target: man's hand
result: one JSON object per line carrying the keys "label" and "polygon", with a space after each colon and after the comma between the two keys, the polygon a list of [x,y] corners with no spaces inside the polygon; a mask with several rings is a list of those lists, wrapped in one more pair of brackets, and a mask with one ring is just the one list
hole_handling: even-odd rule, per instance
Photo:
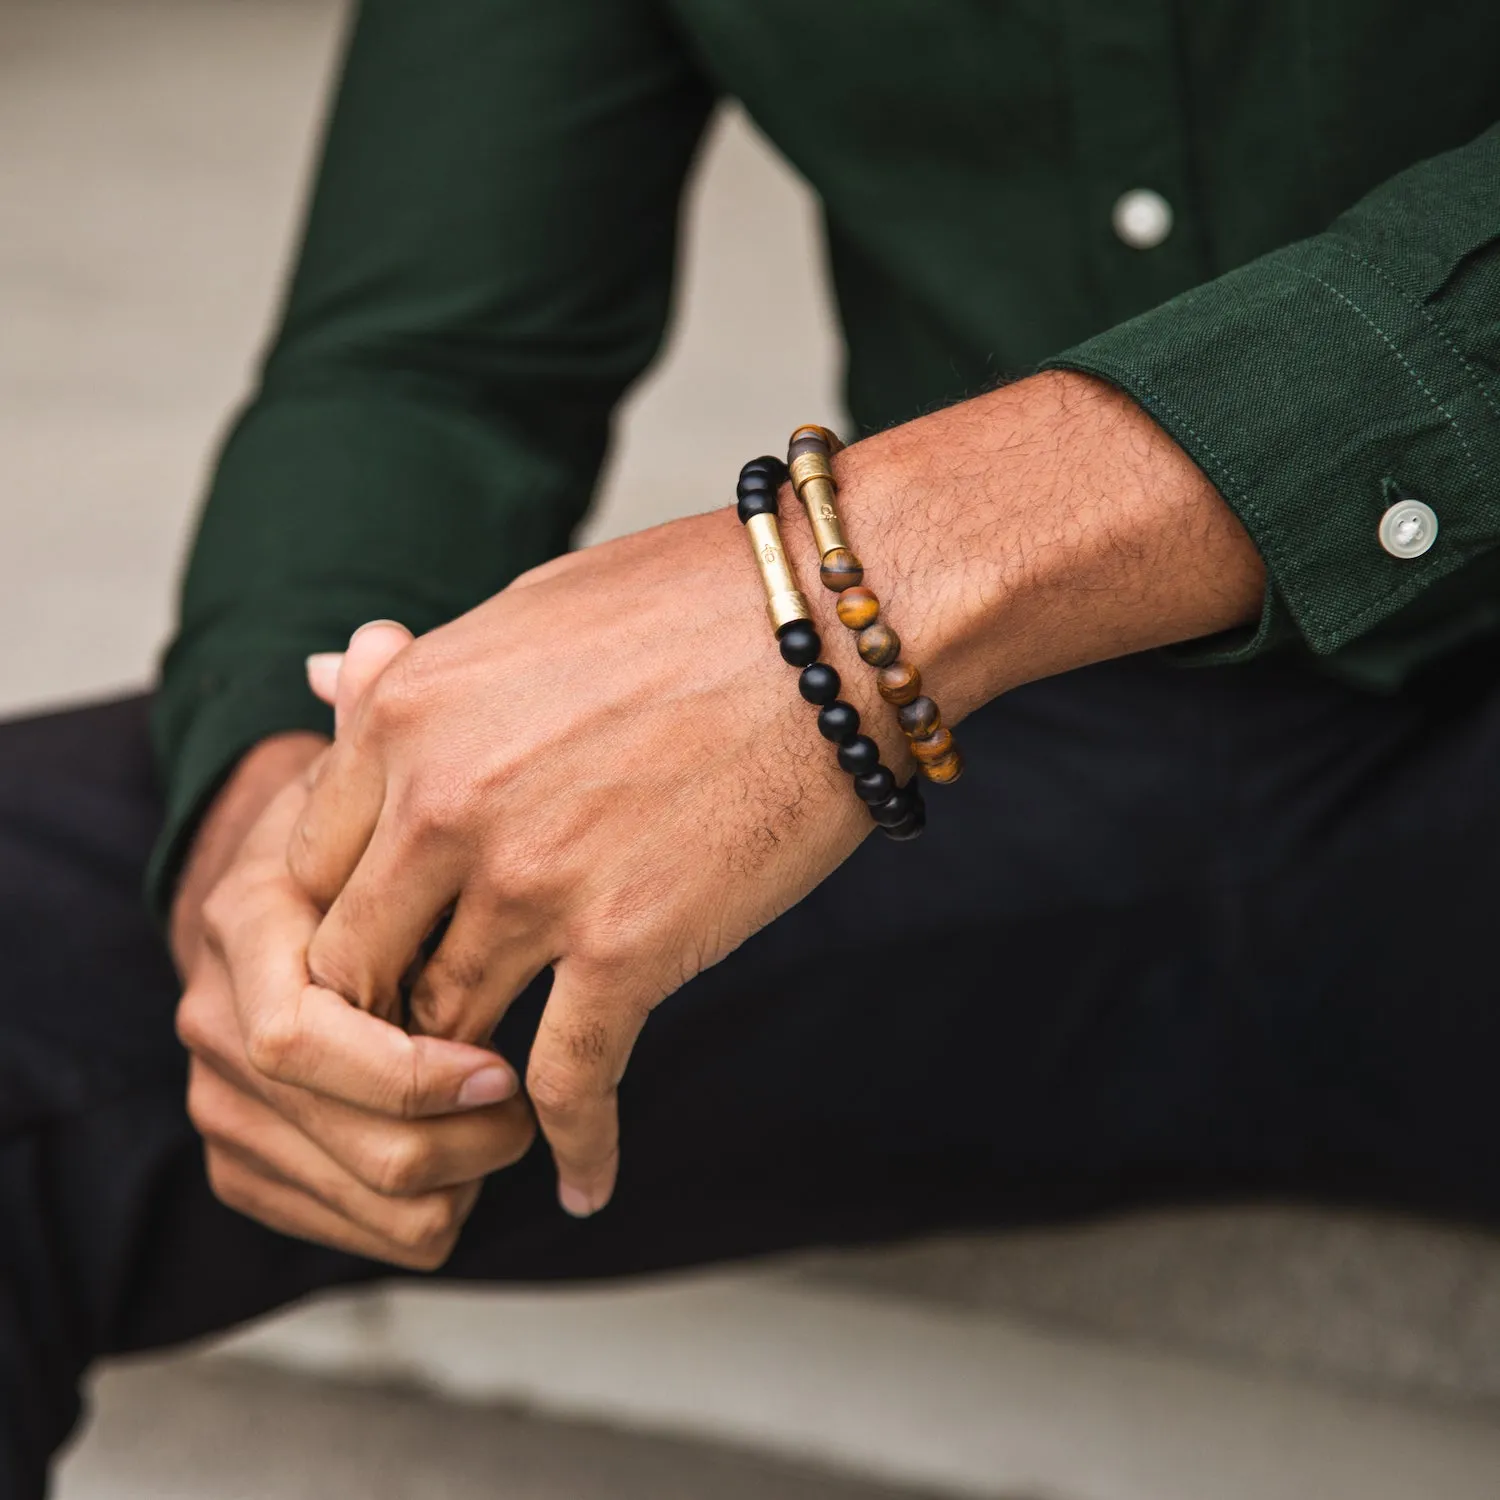
{"label": "man's hand", "polygon": [[769,632],[757,577],[735,518],[721,513],[675,524],[548,564],[463,618],[410,644],[373,684],[320,770],[291,846],[291,868],[305,891],[329,911],[308,953],[313,979],[379,1016],[397,1015],[400,983],[424,941],[451,908],[450,925],[411,991],[412,1024],[423,1033],[482,1044],[519,991],[548,965],[556,975],[528,1068],[528,1093],[559,1166],[561,1203],[577,1215],[600,1209],[614,1188],[617,1155],[616,1090],[641,1023],[658,1002],[793,903],[854,849],[869,826]]}
{"label": "man's hand", "polygon": [[[313,979],[376,1015],[396,1016],[400,981],[441,917],[452,921],[412,992],[413,1023],[424,1033],[483,1043],[519,990],[548,965],[556,975],[531,1059],[527,1087],[558,1164],[560,1201],[576,1215],[599,1210],[612,1194],[618,1162],[617,1089],[639,1030],[654,1005],[801,898],[855,848],[871,827],[775,648],[745,541],[731,511],[676,522],[554,562],[399,653],[361,700],[316,776],[289,850],[294,879],[327,914],[307,952]],[[1199,471],[1130,401],[1091,379],[1040,377],[851,447],[837,461],[849,531],[893,622],[951,723],[1007,687],[1041,674],[1242,623],[1260,600],[1260,564],[1243,530]],[[812,588],[826,649],[892,766],[902,767],[900,741],[823,593]],[[815,581],[816,559],[795,505],[783,495],[782,522],[803,579]]]}
{"label": "man's hand", "polygon": [[[191,1053],[189,1112],[205,1141],[209,1179],[221,1200],[280,1231],[404,1266],[430,1270],[445,1261],[488,1173],[519,1159],[532,1141],[534,1126],[513,1073],[493,1052],[406,1034],[308,982],[306,950],[321,915],[289,877],[286,855],[289,834],[307,799],[306,772],[325,751],[318,737],[297,734],[268,741],[246,758],[218,800],[200,834],[174,910],[173,945],[186,984],[178,1015],[179,1034]],[[346,680],[356,690],[357,669]]]}

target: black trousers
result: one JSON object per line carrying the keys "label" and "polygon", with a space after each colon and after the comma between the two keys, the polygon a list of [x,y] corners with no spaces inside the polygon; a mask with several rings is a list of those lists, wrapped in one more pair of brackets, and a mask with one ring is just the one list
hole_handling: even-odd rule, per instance
{"label": "black trousers", "polygon": [[[623,1170],[617,1200],[592,1222],[569,1221],[556,1206],[544,1147],[490,1182],[447,1275],[538,1280],[618,1275],[809,1245],[1105,1212],[1150,1201],[1274,1194],[1380,1203],[1487,1222],[1500,1218],[1500,1043],[1495,914],[1500,888],[1500,668],[1480,660],[1398,698],[1361,696],[1288,663],[1201,673],[1135,659],[1022,689],[965,723],[970,776],[932,797],[929,835],[915,846],[872,840],[807,901],[659,1009],[639,1046],[623,1091]],[[175,981],[138,893],[158,814],[145,741],[146,702],[135,699],[0,727],[0,1497],[40,1496],[49,1456],[77,1418],[77,1379],[96,1355],[168,1344],[243,1320],[316,1288],[389,1274],[375,1266],[275,1236],[215,1203],[182,1104],[185,1067],[172,1033]],[[501,1045],[521,1062],[543,998],[539,987],[506,1018]]]}

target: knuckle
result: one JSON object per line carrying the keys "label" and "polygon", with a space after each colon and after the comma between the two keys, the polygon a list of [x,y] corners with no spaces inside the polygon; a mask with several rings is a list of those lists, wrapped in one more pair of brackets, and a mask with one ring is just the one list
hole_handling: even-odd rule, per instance
{"label": "knuckle", "polygon": [[255,1071],[268,1078],[283,1078],[293,1070],[301,1045],[301,1035],[295,1017],[283,1011],[277,1011],[257,1018],[248,1028],[244,1038],[245,1057]]}
{"label": "knuckle", "polygon": [[434,1195],[404,1209],[393,1227],[391,1238],[403,1251],[425,1263],[430,1259],[433,1266],[441,1265],[451,1254],[462,1223],[458,1202],[452,1193]]}
{"label": "knuckle", "polygon": [[441,946],[426,966],[424,977],[428,985],[435,991],[463,995],[482,989],[489,975],[490,965],[488,954],[478,950],[465,953],[450,951]]}
{"label": "knuckle", "polygon": [[365,698],[366,710],[361,716],[364,728],[378,736],[401,729],[424,715],[435,688],[436,672],[429,651],[415,643],[407,647],[388,664],[368,690]]}
{"label": "knuckle", "polygon": [[210,1146],[205,1153],[205,1168],[210,1188],[217,1200],[235,1212],[250,1213],[253,1199],[248,1190],[248,1176],[238,1164],[225,1153]]}
{"label": "knuckle", "polygon": [[400,793],[397,809],[401,833],[407,844],[414,849],[426,849],[444,844],[457,833],[470,826],[481,798],[470,780],[467,768],[449,768],[430,762]]}
{"label": "knuckle", "polygon": [[308,975],[314,984],[368,1009],[375,997],[372,978],[361,963],[342,951],[337,937],[326,937],[326,927],[315,937],[307,957]]}
{"label": "knuckle", "polygon": [[555,1124],[566,1125],[580,1119],[585,1109],[591,1092],[588,1079],[582,1068],[567,1062],[533,1061],[527,1073],[527,1090],[537,1113]]}
{"label": "knuckle", "polygon": [[327,891],[330,880],[325,868],[327,862],[322,844],[317,836],[314,823],[310,815],[304,814],[294,826],[286,852],[287,869],[292,881],[309,897],[321,904],[332,900],[332,894]]}
{"label": "knuckle", "polygon": [[199,990],[190,986],[184,993],[175,1011],[175,1031],[177,1039],[184,1049],[195,1054],[204,1051],[209,1042],[208,1017],[208,1007]]}
{"label": "knuckle", "polygon": [[412,1131],[398,1131],[390,1134],[371,1155],[364,1174],[368,1187],[385,1196],[405,1196],[421,1191],[433,1168],[434,1162],[431,1144]]}
{"label": "knuckle", "polygon": [[681,940],[679,931],[663,931],[657,916],[646,917],[633,912],[591,913],[587,928],[577,933],[570,954],[576,969],[586,977],[591,986],[604,989],[614,997],[612,1004],[619,1005],[621,995],[638,987],[646,975],[654,973],[660,967],[660,955],[678,946]]}
{"label": "knuckle", "polygon": [[392,1067],[383,1091],[387,1104],[387,1112],[405,1121],[412,1121],[424,1115],[429,1091],[418,1048],[414,1046],[407,1046],[405,1067]]}
{"label": "knuckle", "polygon": [[204,900],[201,911],[204,935],[213,943],[221,948],[236,919],[244,910],[246,893],[242,871],[236,870],[225,875],[212,889]]}

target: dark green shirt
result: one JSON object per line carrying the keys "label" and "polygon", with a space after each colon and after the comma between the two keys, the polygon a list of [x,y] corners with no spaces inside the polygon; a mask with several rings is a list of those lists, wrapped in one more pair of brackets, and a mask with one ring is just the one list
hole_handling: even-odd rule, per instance
{"label": "dark green shirt", "polygon": [[[1381,687],[1500,621],[1500,105],[1500,5],[1479,0],[536,0],[366,0],[356,27],[298,271],[260,389],[227,442],[186,580],[180,633],[167,658],[156,724],[170,807],[155,880],[161,898],[193,818],[237,756],[270,732],[329,724],[304,685],[303,658],[383,615],[425,630],[461,612],[567,544],[595,485],[613,406],[657,350],[668,309],[681,191],[715,98],[734,95],[820,195],[848,354],[847,403],[861,430],[882,427],[1049,363],[1099,373],[1138,399],[1204,469],[1256,539],[1272,580],[1261,625],[1203,652],[1227,660],[1279,645],[1312,653],[1348,677]],[[1430,504],[1441,528],[1422,557],[1394,558],[1376,540],[1382,513],[1403,496]],[[1122,193],[1156,192],[1174,211],[1172,232],[1153,248],[1131,248],[1111,225]]]}

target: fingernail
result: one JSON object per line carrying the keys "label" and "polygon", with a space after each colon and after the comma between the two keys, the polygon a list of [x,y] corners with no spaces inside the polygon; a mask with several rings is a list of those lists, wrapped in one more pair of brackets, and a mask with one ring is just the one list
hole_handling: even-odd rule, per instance
{"label": "fingernail", "polygon": [[386,626],[402,630],[407,629],[400,622],[390,619],[383,618],[365,622],[352,633],[350,639],[351,644],[356,639],[364,632],[377,627]]}
{"label": "fingernail", "polygon": [[576,1218],[586,1218],[591,1216],[595,1211],[590,1197],[581,1190],[567,1183],[560,1183],[558,1193],[560,1204],[568,1214]]}
{"label": "fingernail", "polygon": [[344,652],[321,652],[308,655],[305,659],[306,670],[311,674],[320,671],[336,672],[342,663]]}
{"label": "fingernail", "polygon": [[514,1096],[518,1086],[516,1075],[508,1068],[496,1066],[484,1068],[469,1077],[462,1086],[457,1097],[457,1103],[462,1108],[477,1108],[501,1102]]}

